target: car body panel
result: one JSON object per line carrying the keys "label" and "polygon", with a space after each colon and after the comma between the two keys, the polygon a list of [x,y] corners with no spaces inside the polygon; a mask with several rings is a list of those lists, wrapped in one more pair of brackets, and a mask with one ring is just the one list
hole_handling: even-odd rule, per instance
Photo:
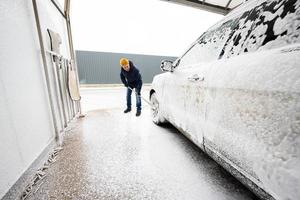
{"label": "car body panel", "polygon": [[[161,99],[160,104],[163,111],[164,109],[164,117],[169,121],[170,121],[178,127],[180,127],[181,131],[186,133],[191,137],[193,141],[197,141],[197,143],[202,149],[203,141],[203,133],[202,126],[204,122],[206,105],[205,101],[205,89],[207,82],[201,80],[207,75],[207,71],[208,67],[202,67],[186,66],[181,69],[177,69],[173,72],[168,72],[164,74],[165,81],[163,88],[165,95]],[[193,81],[189,79],[195,75],[199,75],[200,80]],[[154,85],[153,88],[157,88]],[[193,123],[196,121],[198,123]]]}
{"label": "car body panel", "polygon": [[[299,172],[300,166],[299,148],[300,144],[299,136],[300,102],[300,83],[299,79],[300,75],[299,65],[300,61],[300,51],[285,53],[285,50],[292,48],[288,47],[286,48],[265,52],[261,52],[250,55],[236,57],[217,64],[213,66],[213,75],[209,87],[209,96],[205,132],[205,146],[221,154],[232,162],[236,167],[244,170],[248,177],[254,178],[258,182],[262,182],[263,188],[276,197],[280,199],[283,197],[276,195],[279,191],[283,191],[280,193],[292,192],[289,194],[297,194],[296,185],[300,186],[300,176]],[[293,179],[298,176],[298,181]],[[290,184],[295,185],[290,188]]]}

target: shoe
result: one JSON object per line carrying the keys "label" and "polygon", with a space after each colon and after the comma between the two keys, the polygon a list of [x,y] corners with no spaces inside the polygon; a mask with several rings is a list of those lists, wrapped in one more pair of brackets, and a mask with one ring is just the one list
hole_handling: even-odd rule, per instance
{"label": "shoe", "polygon": [[139,109],[136,113],[136,115],[137,117],[141,115],[141,111]]}
{"label": "shoe", "polygon": [[124,113],[127,113],[131,111],[131,108],[126,108],[128,109],[124,110]]}

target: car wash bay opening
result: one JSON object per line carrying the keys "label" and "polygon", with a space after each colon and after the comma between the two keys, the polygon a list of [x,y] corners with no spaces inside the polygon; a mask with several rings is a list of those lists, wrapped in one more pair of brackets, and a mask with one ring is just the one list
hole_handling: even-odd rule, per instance
{"label": "car wash bay opening", "polygon": [[[1,38],[0,55],[0,90],[1,94],[0,103],[0,126],[1,130],[0,139],[0,198],[5,199],[187,199],[237,199],[257,199],[258,197],[216,161],[218,158],[208,156],[198,144],[191,142],[190,136],[168,123],[157,125],[152,121],[157,107],[155,99],[149,99],[153,93],[151,83],[156,75],[163,73],[160,68],[162,60],[175,61],[178,57],[172,56],[75,50],[72,28],[71,0],[49,0],[45,1],[29,0],[1,0],[0,5]],[[120,76],[119,59],[123,57],[132,60],[141,72],[144,83],[140,94],[142,102],[142,115],[136,118],[135,89],[132,93],[132,111],[125,114],[127,88],[120,84]],[[197,8],[202,11],[225,15],[245,1],[239,0],[224,0],[220,1],[206,0],[171,0],[162,2]]]}

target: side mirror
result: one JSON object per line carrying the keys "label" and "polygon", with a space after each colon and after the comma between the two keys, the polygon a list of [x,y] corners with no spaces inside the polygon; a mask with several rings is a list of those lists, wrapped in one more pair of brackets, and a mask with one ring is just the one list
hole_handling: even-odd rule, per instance
{"label": "side mirror", "polygon": [[160,66],[161,70],[165,72],[166,71],[173,72],[174,68],[173,63],[172,61],[164,60],[162,61]]}

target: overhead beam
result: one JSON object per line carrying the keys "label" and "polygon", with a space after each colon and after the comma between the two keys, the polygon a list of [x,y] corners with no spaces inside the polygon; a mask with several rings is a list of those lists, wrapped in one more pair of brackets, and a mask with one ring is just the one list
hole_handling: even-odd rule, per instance
{"label": "overhead beam", "polygon": [[[207,3],[205,0],[201,1],[197,0],[163,0],[161,1],[165,1],[182,5],[189,6],[203,10],[210,12],[216,13],[219,14],[224,15],[228,14],[231,10],[230,8],[226,7],[224,7]],[[231,1],[229,1],[228,4],[229,5]]]}
{"label": "overhead beam", "polygon": [[66,18],[64,11],[62,11],[60,7],[55,0],[51,0],[51,1],[54,5],[64,18]]}
{"label": "overhead beam", "polygon": [[226,10],[228,8],[232,0],[229,0],[226,6]]}

